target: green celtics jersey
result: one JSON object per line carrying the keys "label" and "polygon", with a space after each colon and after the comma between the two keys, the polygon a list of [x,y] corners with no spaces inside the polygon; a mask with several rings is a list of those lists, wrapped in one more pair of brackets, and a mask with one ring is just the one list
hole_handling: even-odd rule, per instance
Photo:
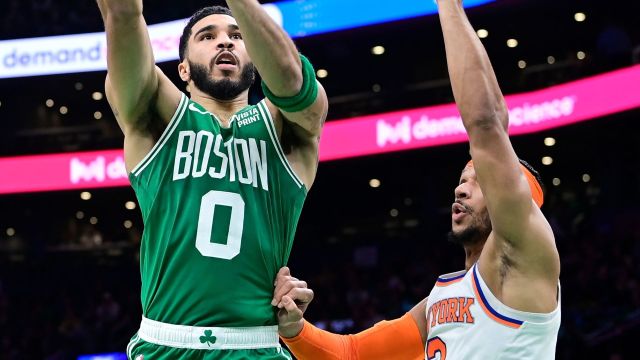
{"label": "green celtics jersey", "polygon": [[237,327],[275,325],[277,321],[271,303],[277,271],[287,263],[299,217],[307,191],[304,185],[292,170],[279,143],[273,121],[264,100],[257,105],[244,108],[232,117],[229,128],[221,127],[219,120],[200,105],[190,100],[183,94],[178,108],[163,134],[150,152],[128,176],[139,201],[144,223],[140,254],[143,315],[150,319],[167,323],[194,326],[222,326]]}

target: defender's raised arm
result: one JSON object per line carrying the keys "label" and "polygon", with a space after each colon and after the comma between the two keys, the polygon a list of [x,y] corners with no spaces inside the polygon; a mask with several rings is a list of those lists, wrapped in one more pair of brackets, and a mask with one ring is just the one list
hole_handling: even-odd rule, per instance
{"label": "defender's raised arm", "polygon": [[[559,258],[551,228],[531,196],[542,192],[539,182],[534,180],[531,172],[523,168],[509,140],[508,127],[508,110],[486,51],[467,18],[461,0],[438,0],[440,18],[445,42],[449,72],[454,95],[468,134],[473,163],[465,169],[460,183],[477,180],[490,217],[492,230],[480,258],[480,269],[491,283],[503,289],[493,289],[499,293],[505,288],[506,298],[513,297],[507,304],[520,310],[546,312],[556,308],[556,290],[559,274]],[[456,190],[456,201],[464,202],[468,195],[463,186]],[[540,296],[535,300],[525,295],[532,292],[550,296]]]}

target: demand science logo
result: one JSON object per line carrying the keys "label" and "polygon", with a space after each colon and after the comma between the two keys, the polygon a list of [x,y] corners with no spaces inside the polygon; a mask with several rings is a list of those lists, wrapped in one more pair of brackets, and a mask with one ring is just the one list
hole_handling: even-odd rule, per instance
{"label": "demand science logo", "polygon": [[[376,142],[378,147],[382,148],[392,145],[406,145],[416,142],[434,140],[433,146],[439,143],[448,143],[466,141],[467,135],[461,118],[453,105],[443,107],[419,109],[405,112],[399,120],[387,119],[379,119],[376,123]],[[509,123],[511,131],[519,133],[532,131],[531,127],[547,126],[544,123],[560,121],[565,118],[569,120],[574,113],[577,100],[576,96],[567,96],[534,104],[526,102],[509,109]]]}
{"label": "demand science logo", "polygon": [[77,157],[70,158],[70,177],[69,179],[72,184],[87,183],[103,183],[109,180],[118,180],[127,179],[127,174],[123,157],[120,155],[109,161],[103,156],[98,156],[93,160],[87,161]]}

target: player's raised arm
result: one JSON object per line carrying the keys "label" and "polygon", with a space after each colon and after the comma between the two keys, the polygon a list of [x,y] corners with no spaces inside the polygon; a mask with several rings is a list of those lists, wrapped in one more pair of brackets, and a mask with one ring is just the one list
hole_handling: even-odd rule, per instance
{"label": "player's raised arm", "polygon": [[[155,127],[150,122],[156,121],[167,122],[177,107],[181,95],[178,89],[156,67],[146,24],[142,14],[142,0],[97,0],[101,12],[105,27],[107,39],[107,57],[108,73],[106,81],[106,93],[110,104],[126,137],[132,132],[139,132],[144,133]],[[136,153],[136,145],[129,149],[125,143],[125,152]],[[129,154],[136,158],[135,154]]]}
{"label": "player's raised arm", "polygon": [[449,72],[454,95],[469,137],[472,158],[477,180],[487,204],[496,245],[488,242],[484,252],[491,254],[506,254],[512,263],[503,265],[516,268],[522,273],[546,280],[546,284],[555,288],[559,274],[559,259],[551,229],[541,212],[532,199],[532,191],[508,137],[508,110],[486,51],[465,15],[461,0],[438,0],[440,18],[444,36]]}
{"label": "player's raised arm", "polygon": [[228,0],[227,2],[235,17],[241,30],[247,50],[264,81],[265,92],[270,102],[280,109],[288,120],[294,123],[304,130],[309,137],[318,138],[327,113],[328,102],[325,91],[316,79],[312,66],[306,59],[301,57],[294,43],[282,28],[272,20],[266,12],[256,0]]}

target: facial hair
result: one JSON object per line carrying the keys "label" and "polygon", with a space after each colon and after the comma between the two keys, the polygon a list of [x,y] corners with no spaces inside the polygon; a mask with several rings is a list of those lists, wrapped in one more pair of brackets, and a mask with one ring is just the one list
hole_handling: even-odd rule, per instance
{"label": "facial hair", "polygon": [[215,99],[223,101],[229,101],[235,99],[243,92],[251,87],[255,80],[255,67],[253,63],[249,63],[242,68],[240,79],[235,81],[227,77],[221,80],[215,80],[210,77],[210,72],[205,65],[193,63],[188,60],[192,80],[197,88]]}
{"label": "facial hair", "polygon": [[448,233],[448,241],[452,242],[452,243],[464,246],[470,246],[475,245],[486,240],[492,230],[491,222],[488,211],[485,210],[477,216],[472,209],[468,214],[468,216],[473,216],[473,221],[467,228],[461,231],[457,232],[452,231]]}

